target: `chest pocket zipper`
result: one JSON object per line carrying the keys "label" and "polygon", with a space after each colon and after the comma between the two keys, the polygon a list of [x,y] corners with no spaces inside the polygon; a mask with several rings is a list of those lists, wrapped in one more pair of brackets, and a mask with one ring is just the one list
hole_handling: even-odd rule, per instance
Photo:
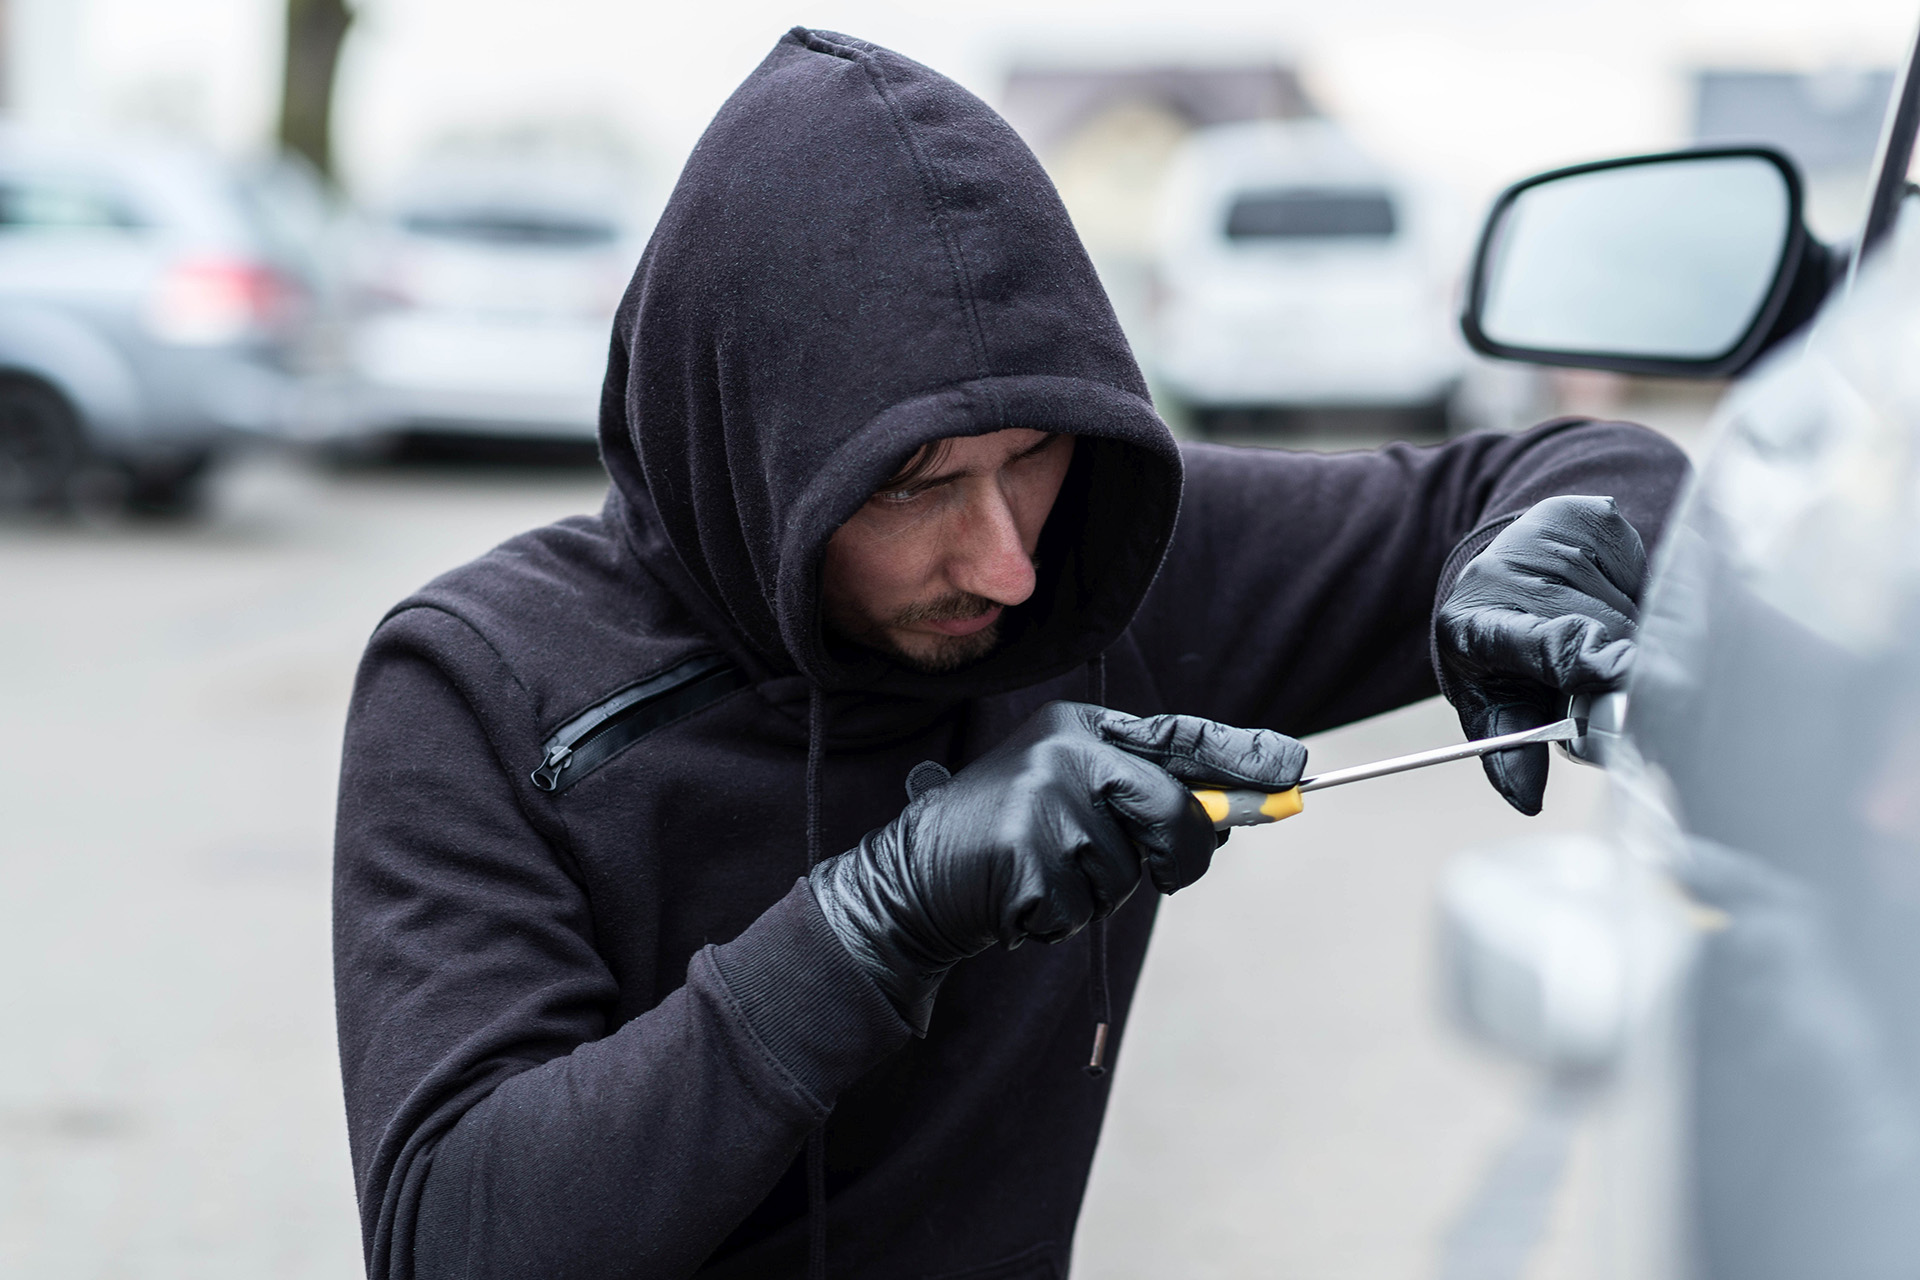
{"label": "chest pocket zipper", "polygon": [[544,792],[563,792],[641,738],[708,705],[748,683],[744,675],[721,655],[709,654],[688,659],[662,673],[625,687],[562,724],[542,745],[542,763],[530,773],[533,784]]}

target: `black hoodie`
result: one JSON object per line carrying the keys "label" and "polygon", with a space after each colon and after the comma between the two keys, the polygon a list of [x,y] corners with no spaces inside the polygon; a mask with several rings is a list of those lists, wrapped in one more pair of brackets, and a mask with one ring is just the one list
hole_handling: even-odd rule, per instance
{"label": "black hoodie", "polygon": [[[1176,710],[1303,735],[1433,694],[1428,634],[1436,591],[1516,512],[1552,493],[1609,493],[1652,543],[1685,467],[1675,449],[1636,427],[1565,420],[1522,434],[1332,456],[1174,446],[1057,196],[1024,144],[980,101],[922,66],[850,37],[794,30],[730,98],[692,155],[621,307],[603,399],[601,441],[613,485],[604,510],[519,537],[397,605],[373,636],[354,692],[342,771],[336,858],[336,987],[350,1133],[370,1277],[798,1276],[806,1267],[806,1185],[797,1153],[825,1119],[828,1266],[834,1276],[1061,1276],[1108,1092],[1088,1076],[1090,950],[1085,939],[990,952],[957,968],[918,1040],[826,928],[803,878],[810,844],[832,854],[900,811],[906,772],[923,759],[960,769],[1050,698],[1097,699],[1134,714]],[[832,531],[924,441],[1011,426],[1074,433],[1081,445],[1042,541],[1035,597],[1007,614],[1000,648],[960,673],[923,675],[824,635],[816,595],[821,552]],[[1116,1047],[1156,908],[1143,890],[1110,921]]]}

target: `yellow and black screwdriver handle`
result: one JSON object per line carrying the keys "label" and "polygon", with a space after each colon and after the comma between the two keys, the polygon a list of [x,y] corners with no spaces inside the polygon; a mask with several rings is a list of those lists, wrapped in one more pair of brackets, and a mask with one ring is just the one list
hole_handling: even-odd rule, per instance
{"label": "yellow and black screwdriver handle", "polygon": [[1302,790],[1296,786],[1285,791],[1270,793],[1252,790],[1195,789],[1193,793],[1204,809],[1216,830],[1266,824],[1296,815],[1303,810]]}

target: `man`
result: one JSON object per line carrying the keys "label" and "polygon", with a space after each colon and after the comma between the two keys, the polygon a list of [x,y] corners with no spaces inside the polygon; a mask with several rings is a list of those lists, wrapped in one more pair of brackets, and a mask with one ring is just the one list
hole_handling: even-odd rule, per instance
{"label": "man", "polygon": [[[1187,784],[1290,785],[1306,762],[1294,738],[1431,695],[1437,664],[1472,733],[1538,721],[1569,691],[1619,680],[1643,564],[1684,467],[1675,450],[1638,428],[1571,421],[1439,447],[1324,456],[1174,446],[1062,208],[1030,152],[986,106],[927,69],[856,39],[796,29],[730,99],[691,157],[617,317],[601,420],[607,507],[518,538],[403,601],[375,632],[354,695],[342,776],[336,876],[336,965],[344,1078],[370,1276],[1060,1276],[1108,1092],[1088,1060],[1116,1050],[1157,901],[1205,872],[1216,841]],[[1518,752],[1491,771],[1517,805],[1538,809],[1545,756]]]}

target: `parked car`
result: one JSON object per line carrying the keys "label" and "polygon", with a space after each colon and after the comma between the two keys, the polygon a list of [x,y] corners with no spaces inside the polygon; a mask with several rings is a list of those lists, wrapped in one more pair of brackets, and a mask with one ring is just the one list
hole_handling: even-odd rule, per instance
{"label": "parked car", "polygon": [[1280,410],[1337,408],[1401,411],[1442,430],[1469,359],[1450,320],[1456,257],[1434,200],[1368,157],[1327,119],[1236,123],[1199,130],[1186,142],[1171,171],[1158,274],[1160,294],[1150,347],[1155,373],[1203,434]]}
{"label": "parked car", "polygon": [[236,167],[194,150],[154,146],[86,144],[0,131],[0,509],[60,507],[81,487],[106,488],[138,510],[176,510],[190,504],[196,485],[221,446],[238,437],[277,434],[290,408],[322,281],[310,239],[325,217],[323,197],[310,175],[286,161]]}
{"label": "parked car", "polygon": [[621,173],[596,166],[481,159],[431,165],[406,180],[371,221],[357,256],[350,362],[358,409],[354,429],[372,439],[425,435],[534,438],[592,444],[613,316],[652,225],[643,201]]}
{"label": "parked car", "polygon": [[[1594,1242],[1575,1268],[1634,1280],[1888,1277],[1912,1273],[1920,1254],[1920,702],[1920,189],[1914,185],[1920,48],[1910,54],[1884,130],[1870,206],[1855,249],[1819,244],[1802,223],[1800,175],[1783,155],[1760,148],[1706,149],[1578,166],[1522,182],[1497,202],[1482,242],[1463,321],[1470,340],[1487,353],[1644,374],[1745,375],[1723,403],[1711,448],[1656,557],[1611,775],[1614,814],[1605,833],[1467,855],[1453,870],[1442,900],[1455,1007],[1476,1033],[1545,1067],[1560,1107],[1584,1107],[1602,1156],[1585,1225],[1565,1237]],[[1533,1144],[1531,1205],[1490,1190],[1476,1210],[1483,1235],[1538,1239],[1554,1171]]]}

